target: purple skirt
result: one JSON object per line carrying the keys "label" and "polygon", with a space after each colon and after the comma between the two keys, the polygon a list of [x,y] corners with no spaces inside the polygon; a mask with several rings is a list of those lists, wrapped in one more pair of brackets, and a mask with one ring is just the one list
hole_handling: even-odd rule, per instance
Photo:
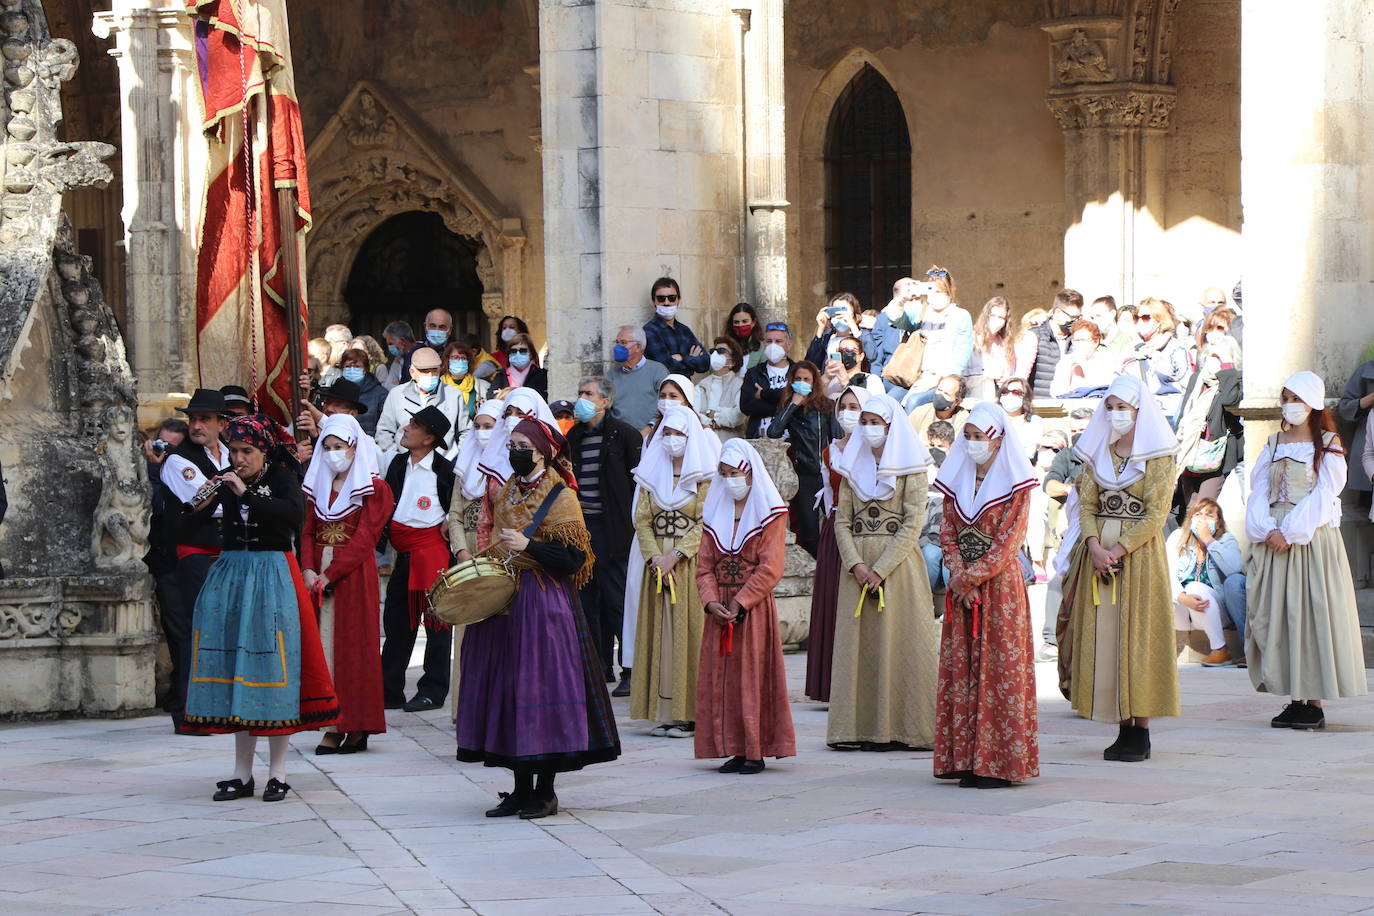
{"label": "purple skirt", "polygon": [[831,672],[839,586],[841,574],[841,563],[834,528],[834,512],[825,517],[818,544],[815,575],[813,586],[807,653],[805,695],[815,701],[828,702],[830,698]]}
{"label": "purple skirt", "polygon": [[458,760],[496,767],[569,771],[619,757],[618,735],[602,670],[575,592],[561,581],[527,571],[519,574],[518,587],[510,612],[467,627],[463,638],[456,727]]}

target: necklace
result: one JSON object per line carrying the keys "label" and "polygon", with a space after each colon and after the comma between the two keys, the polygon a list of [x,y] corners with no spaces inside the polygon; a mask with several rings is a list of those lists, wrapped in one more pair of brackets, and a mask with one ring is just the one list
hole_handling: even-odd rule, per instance
{"label": "necklace", "polygon": [[527,500],[542,479],[542,474],[531,481],[525,481],[518,477],[513,477],[511,482],[515,485],[510,488],[507,494],[508,503],[513,506],[521,505]]}

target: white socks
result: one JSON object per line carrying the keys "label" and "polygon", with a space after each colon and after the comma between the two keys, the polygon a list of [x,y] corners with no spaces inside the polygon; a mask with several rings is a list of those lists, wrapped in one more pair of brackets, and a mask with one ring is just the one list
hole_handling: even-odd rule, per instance
{"label": "white socks", "polygon": [[[252,769],[258,738],[246,731],[235,732],[235,765],[233,777],[246,784],[252,777]],[[269,753],[269,776],[285,783],[286,767],[286,760],[290,745],[288,734],[268,737]]]}

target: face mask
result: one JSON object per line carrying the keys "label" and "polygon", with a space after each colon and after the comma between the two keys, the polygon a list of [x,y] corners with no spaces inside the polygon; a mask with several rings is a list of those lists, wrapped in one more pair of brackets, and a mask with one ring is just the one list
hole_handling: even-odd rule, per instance
{"label": "face mask", "polygon": [[752,335],[754,326],[752,323],[748,325],[732,325],[731,331],[737,338],[744,339],[748,338]]}
{"label": "face mask", "polygon": [[685,452],[687,441],[686,436],[672,435],[662,435],[660,436],[665,452],[672,457],[679,457]]}
{"label": "face mask", "polygon": [[712,371],[720,371],[725,369],[728,363],[727,357],[723,354],[713,352],[710,356],[710,366]]}
{"label": "face mask", "polygon": [[1040,449],[1037,453],[1036,465],[1040,467],[1045,468],[1050,467],[1053,463],[1056,453],[1050,449]]}
{"label": "face mask", "polygon": [[679,405],[678,401],[663,398],[657,399],[657,408],[660,415],[666,414],[669,408]]}
{"label": "face mask", "polygon": [[448,366],[450,374],[455,377],[461,377],[467,374],[469,367],[468,360],[450,360]]}
{"label": "face mask", "polygon": [[427,393],[435,390],[439,382],[439,378],[435,376],[422,375],[416,382],[417,387],[422,391]]}
{"label": "face mask", "polygon": [[401,349],[395,345],[388,345],[388,351],[390,355],[394,357],[403,355]]}
{"label": "face mask", "polygon": [[835,332],[842,334],[848,334],[852,329],[848,321],[842,318],[835,318],[832,322],[832,326]]}
{"label": "face mask", "polygon": [[841,350],[838,354],[839,361],[844,369],[851,370],[855,368],[858,363],[858,359],[857,355],[850,351],[846,350]]}
{"label": "face mask", "polygon": [[1112,333],[1115,328],[1115,321],[1110,317],[1099,316],[1091,319],[1104,336]]}
{"label": "face mask", "polygon": [[1216,529],[1216,524],[1213,519],[1200,517],[1195,517],[1191,527],[1195,534],[1202,535],[1209,537],[1214,536]]}
{"label": "face mask", "polygon": [[949,297],[944,292],[932,291],[927,294],[927,301],[933,310],[939,311],[944,309],[951,301]]}
{"label": "face mask", "polygon": [[723,478],[722,481],[730,498],[735,501],[739,501],[747,496],[750,490],[750,483],[746,477],[733,477],[729,478]]}
{"label": "face mask", "polygon": [[447,332],[441,329],[426,329],[426,342],[432,345],[439,346],[447,342],[448,336]]}
{"label": "face mask", "polygon": [[508,343],[515,337],[518,332],[516,328],[508,327],[502,330],[500,334],[501,341]]}
{"label": "face mask", "polygon": [[518,415],[515,415],[504,418],[505,427],[509,431],[513,431],[523,418]]}
{"label": "face mask", "polygon": [[574,416],[577,421],[582,422],[588,422],[595,417],[598,409],[594,403],[585,398],[578,398],[574,405]]}
{"label": "face mask", "polygon": [[527,475],[533,471],[535,466],[533,449],[519,449],[511,448],[509,452],[509,459],[513,472],[522,477]]}
{"label": "face mask", "polygon": [[477,428],[472,431],[479,446],[485,446],[491,439],[494,429],[489,429]]}
{"label": "face mask", "polygon": [[967,453],[972,461],[977,465],[982,465],[988,461],[992,454],[992,443],[984,440],[967,440],[966,445]]}
{"label": "face mask", "polygon": [[919,300],[910,300],[903,303],[903,310],[908,321],[914,324],[919,320],[922,304]]}
{"label": "face mask", "polygon": [[1304,403],[1298,402],[1289,402],[1281,405],[1281,411],[1284,421],[1291,426],[1298,426],[1305,422],[1311,410]]}
{"label": "face mask", "polygon": [[529,353],[511,353],[509,357],[511,366],[519,370],[523,370],[529,366],[532,358]]}
{"label": "face mask", "polygon": [[941,412],[948,411],[954,406],[954,402],[945,395],[937,391],[934,396],[932,401],[935,410]]}
{"label": "face mask", "polygon": [[1014,414],[1022,410],[1024,403],[1023,397],[1016,395],[1004,395],[999,402],[1003,409],[1009,414]]}
{"label": "face mask", "polygon": [[871,448],[878,448],[884,443],[887,437],[887,427],[882,425],[867,425],[860,428],[864,439]]}
{"label": "face mask", "polygon": [[342,377],[347,380],[356,383],[360,383],[364,376],[365,370],[360,367],[347,367],[342,370]]}
{"label": "face mask", "polygon": [[1062,334],[1066,337],[1070,335],[1072,326],[1080,319],[1074,318],[1070,318],[1060,323],[1059,328]]}
{"label": "face mask", "polygon": [[658,305],[655,310],[657,315],[665,320],[673,320],[678,310],[678,306],[674,305]]}
{"label": "face mask", "polygon": [[1224,332],[1217,330],[1211,330],[1206,333],[1205,338],[1206,342],[1211,346],[1215,347],[1222,344],[1226,335]]}
{"label": "face mask", "polygon": [[1118,434],[1123,435],[1132,429],[1135,423],[1135,417],[1133,413],[1130,409],[1107,410],[1112,430]]}
{"label": "face mask", "polygon": [[808,383],[800,381],[794,381],[791,386],[793,391],[804,398],[810,395],[812,391],[812,386]]}
{"label": "face mask", "polygon": [[613,359],[620,364],[628,360],[630,355],[629,350],[624,346],[620,344],[616,344],[613,349]]}
{"label": "face mask", "polygon": [[353,460],[344,449],[324,451],[324,457],[327,465],[334,473],[339,473],[347,469],[351,466]]}
{"label": "face mask", "polygon": [[771,343],[764,347],[764,355],[766,360],[771,363],[778,363],[783,361],[786,357],[786,353],[782,346],[775,343]]}
{"label": "face mask", "polygon": [[860,417],[861,411],[856,409],[847,409],[839,412],[838,419],[841,427],[847,436],[852,434],[858,423]]}

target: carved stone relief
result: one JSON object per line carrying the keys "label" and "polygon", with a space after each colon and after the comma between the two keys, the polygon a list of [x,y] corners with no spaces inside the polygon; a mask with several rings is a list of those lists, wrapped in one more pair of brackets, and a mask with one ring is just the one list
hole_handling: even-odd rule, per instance
{"label": "carved stone relief", "polygon": [[388,113],[381,109],[372,93],[364,90],[359,94],[355,111],[345,121],[347,138],[352,145],[362,147],[375,147],[392,145],[396,140],[397,126],[394,118]]}
{"label": "carved stone relief", "polygon": [[1102,83],[1115,81],[1115,70],[1108,65],[1107,59],[1100,45],[1088,38],[1086,32],[1080,29],[1074,31],[1057,65],[1057,71],[1060,83],[1067,85],[1086,83]]}
{"label": "carved stone relief", "polygon": [[105,410],[104,437],[97,451],[102,491],[95,510],[92,552],[95,565],[103,569],[139,569],[146,551],[150,524],[149,486],[146,463],[138,450],[134,435],[134,412],[127,407],[119,406]]}
{"label": "carved stone relief", "polygon": [[1133,128],[1166,129],[1171,126],[1176,97],[1171,92],[1155,91],[1129,91],[1109,94],[1080,94],[1049,99],[1047,104],[1063,129],[1104,128]]}

